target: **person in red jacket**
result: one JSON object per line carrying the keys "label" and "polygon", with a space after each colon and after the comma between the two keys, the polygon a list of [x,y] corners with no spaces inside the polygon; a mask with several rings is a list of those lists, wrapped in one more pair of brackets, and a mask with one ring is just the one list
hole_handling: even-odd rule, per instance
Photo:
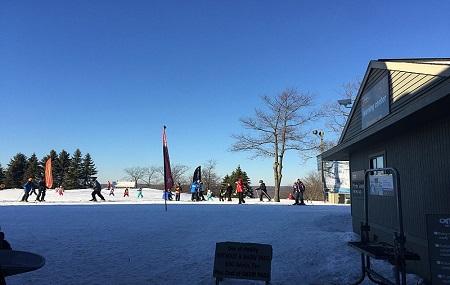
{"label": "person in red jacket", "polygon": [[239,199],[239,204],[245,203],[243,196],[244,192],[244,185],[242,179],[243,178],[239,178],[237,182],[236,180],[236,191],[238,195]]}

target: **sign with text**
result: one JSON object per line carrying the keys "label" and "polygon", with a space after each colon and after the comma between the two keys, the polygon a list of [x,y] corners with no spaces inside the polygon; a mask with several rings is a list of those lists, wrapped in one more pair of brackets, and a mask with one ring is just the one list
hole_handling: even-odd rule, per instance
{"label": "sign with text", "polygon": [[432,276],[432,284],[438,285],[445,284],[450,284],[450,214],[434,214],[432,215],[427,215],[427,231],[429,254],[430,269]]}
{"label": "sign with text", "polygon": [[389,174],[377,174],[375,175],[369,175],[369,194],[373,195],[386,196],[394,196],[394,188],[393,175]]}
{"label": "sign with text", "polygon": [[268,282],[271,280],[271,271],[272,249],[272,245],[251,243],[227,242],[216,243],[216,246],[213,276],[218,279],[229,278],[239,279],[260,280]]}
{"label": "sign with text", "polygon": [[362,197],[364,196],[365,184],[365,174],[364,170],[360,170],[358,171],[353,171],[351,174],[351,192],[353,196],[358,196]]}
{"label": "sign with text", "polygon": [[389,114],[389,81],[388,76],[384,76],[380,81],[376,83],[373,87],[363,94],[361,98],[361,114],[362,130],[369,126],[373,124],[382,118]]}

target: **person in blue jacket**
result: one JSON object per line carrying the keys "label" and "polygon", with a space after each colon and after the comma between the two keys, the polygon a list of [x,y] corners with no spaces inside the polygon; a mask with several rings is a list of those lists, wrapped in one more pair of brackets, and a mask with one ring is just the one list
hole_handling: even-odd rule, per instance
{"label": "person in blue jacket", "polygon": [[192,196],[191,199],[191,201],[197,201],[198,199],[198,195],[199,185],[197,181],[196,181],[192,183],[190,187],[190,191]]}
{"label": "person in blue jacket", "polygon": [[31,179],[30,177],[24,186],[24,194],[21,200],[23,202],[28,202],[28,198],[30,194],[30,192],[33,188],[34,186],[32,181],[32,177]]}

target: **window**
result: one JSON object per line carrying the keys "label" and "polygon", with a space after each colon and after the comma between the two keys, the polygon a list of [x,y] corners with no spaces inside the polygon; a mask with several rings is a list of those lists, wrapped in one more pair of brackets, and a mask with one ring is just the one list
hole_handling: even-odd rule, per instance
{"label": "window", "polygon": [[371,169],[380,168],[384,168],[384,155],[377,155],[379,156],[372,157],[370,160],[370,167]]}

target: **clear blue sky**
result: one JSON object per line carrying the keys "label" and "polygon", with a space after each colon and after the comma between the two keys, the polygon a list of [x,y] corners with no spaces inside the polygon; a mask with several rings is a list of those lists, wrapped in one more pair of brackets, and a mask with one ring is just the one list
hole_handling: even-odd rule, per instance
{"label": "clear blue sky", "polygon": [[[255,182],[261,178],[273,185],[271,160],[249,160],[247,153],[231,153],[227,151],[232,143],[231,134],[241,131],[238,118],[250,114],[260,103],[259,96],[275,94],[288,86],[316,94],[316,104],[336,99],[342,84],[362,77],[370,59],[406,57],[448,57],[450,50],[450,1],[405,1],[401,3],[390,1],[103,1],[15,1],[3,0],[0,4],[0,162],[4,167],[15,153],[22,152],[28,155],[35,152],[40,158],[51,149],[73,152],[77,147],[93,156],[102,180],[115,180],[124,177],[123,169],[132,166],[162,165],[161,130],[165,123],[168,127],[169,150],[172,162],[194,167],[210,159],[217,159],[219,175],[229,174],[239,163]],[[288,153],[283,184],[287,185],[315,168],[314,160],[305,163],[294,153]]]}

